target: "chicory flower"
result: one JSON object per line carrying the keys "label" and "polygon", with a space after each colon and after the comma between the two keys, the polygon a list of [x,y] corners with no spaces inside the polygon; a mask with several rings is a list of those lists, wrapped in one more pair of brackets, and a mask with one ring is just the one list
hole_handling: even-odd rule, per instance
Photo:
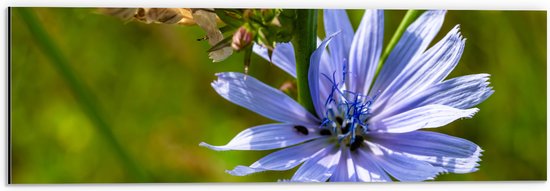
{"label": "chicory flower", "polygon": [[[461,118],[470,118],[479,110],[473,107],[488,98],[494,91],[488,86],[489,74],[477,74],[445,79],[458,63],[465,44],[457,26],[431,48],[426,49],[440,29],[444,19],[445,11],[427,11],[409,26],[389,56],[375,80],[375,73],[382,49],[383,31],[383,10],[366,10],[358,30],[354,32],[344,10],[324,10],[325,31],[328,36],[311,56],[311,63],[308,75],[311,94],[315,108],[315,114],[310,113],[294,100],[282,92],[267,85],[252,77],[245,78],[242,73],[228,72],[217,74],[218,78],[211,86],[225,99],[280,123],[256,126],[242,131],[227,144],[222,146],[214,146],[204,143],[199,144],[214,150],[266,150],[283,148],[262,158],[249,166],[238,166],[227,172],[232,175],[241,176],[264,171],[281,171],[291,169],[302,164],[290,180],[311,182],[340,181],[350,182],[393,181],[390,176],[399,181],[420,181],[432,179],[441,173],[467,173],[477,171],[482,149],[477,145],[467,140],[435,132],[419,130],[425,128],[438,128]],[[294,51],[290,43],[276,44],[271,61],[291,75],[296,77]],[[255,45],[254,51],[269,60],[267,50]],[[330,52],[325,51],[327,45]]]}

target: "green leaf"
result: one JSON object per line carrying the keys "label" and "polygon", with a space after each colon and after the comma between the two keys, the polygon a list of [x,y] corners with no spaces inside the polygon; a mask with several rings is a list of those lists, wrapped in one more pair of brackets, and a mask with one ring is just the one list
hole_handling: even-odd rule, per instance
{"label": "green leaf", "polygon": [[237,28],[242,25],[244,21],[242,13],[243,13],[242,10],[238,9],[214,9],[215,12],[220,19],[221,20],[226,24],[231,26],[235,28]]}

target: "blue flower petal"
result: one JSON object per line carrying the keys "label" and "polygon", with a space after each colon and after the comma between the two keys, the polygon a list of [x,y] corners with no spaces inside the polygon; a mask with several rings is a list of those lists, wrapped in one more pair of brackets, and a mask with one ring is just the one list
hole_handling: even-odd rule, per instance
{"label": "blue flower petal", "polygon": [[279,90],[272,88],[250,76],[245,78],[244,74],[232,72],[225,72],[223,73],[217,73],[218,79],[211,84],[219,95],[232,102],[273,120],[283,122],[295,124],[314,124],[320,121],[302,107],[302,106]]}
{"label": "blue flower petal", "polygon": [[362,152],[372,152],[371,156],[377,164],[394,178],[400,181],[421,181],[434,179],[437,175],[447,171],[443,168],[434,166],[427,162],[422,161],[411,158],[406,156],[401,153],[394,152],[374,143],[368,142],[368,151],[359,151]]}
{"label": "blue flower petal", "polygon": [[[292,76],[296,78],[296,64],[294,51],[293,47],[291,43],[277,43],[273,51],[271,61],[272,63],[286,72]],[[253,49],[254,52],[268,61],[270,61],[267,48],[261,46],[257,44],[254,44]]]}
{"label": "blue flower petal", "polygon": [[350,71],[348,81],[348,86],[353,92],[360,93],[363,95],[367,95],[379,62],[379,58],[382,51],[384,20],[383,10],[366,10],[362,20],[352,42],[349,59],[350,63]]}
{"label": "blue flower petal", "polygon": [[[320,75],[332,76],[333,72],[337,70],[334,69],[339,66],[332,64],[328,51],[323,51],[323,53],[321,54],[319,70]],[[328,80],[323,76],[320,76],[319,83],[319,95],[321,100],[326,100],[331,92],[332,90],[332,82]],[[317,38],[317,47],[321,46],[322,41],[321,39]]]}
{"label": "blue flower petal", "polygon": [[409,132],[424,128],[434,128],[442,126],[461,118],[471,118],[479,109],[475,108],[469,109],[459,109],[443,105],[427,105],[422,107],[412,109],[398,114],[383,118],[376,116],[371,119],[371,126],[368,127],[374,132],[401,133]]}
{"label": "blue flower petal", "polygon": [[352,157],[349,149],[344,148],[341,155],[340,160],[337,167],[334,172],[334,174],[330,177],[330,181],[333,182],[357,182],[357,176],[355,171],[355,167],[354,160]]}
{"label": "blue flower petal", "polygon": [[342,64],[347,65],[351,45],[353,40],[354,32],[348,17],[346,11],[342,9],[325,9],[323,17],[324,17],[325,34],[333,34],[340,31],[340,35],[335,37],[333,43],[329,44],[330,56],[332,60],[331,64],[335,65],[334,71],[330,71],[330,76],[332,76],[332,72],[336,72],[336,77],[340,80],[342,76]]}
{"label": "blue flower petal", "polygon": [[[369,95],[373,96],[380,91],[385,93],[385,90],[396,77],[400,73],[405,70],[406,65],[416,56],[420,55],[428,46],[429,44],[439,31],[442,25],[446,11],[426,11],[415,21],[410,25],[408,27],[397,44],[389,55],[376,80]],[[382,98],[380,95],[378,99]]]}
{"label": "blue flower petal", "polygon": [[320,83],[320,74],[319,70],[322,59],[322,55],[323,55],[327,45],[333,38],[339,34],[338,32],[327,37],[318,47],[312,54],[310,58],[310,66],[308,72],[308,77],[310,92],[314,106],[318,116],[321,118],[323,118],[325,114],[323,111],[325,110],[321,96]]}
{"label": "blue flower petal", "polygon": [[444,105],[460,109],[464,109],[472,107],[482,102],[495,92],[489,85],[489,74],[473,74],[475,75],[470,75],[458,77],[444,81],[429,88],[419,94],[403,100],[397,103],[393,104],[393,107],[385,108],[384,112],[386,116],[388,116],[396,113],[400,113],[410,109],[420,107],[431,104],[437,104]]}
{"label": "blue flower petal", "polygon": [[262,125],[246,129],[233,138],[228,144],[221,146],[213,146],[203,142],[199,145],[218,151],[229,150],[266,150],[285,147],[297,144],[316,138],[320,137],[318,125],[302,126],[298,126],[291,124],[270,124],[266,125]]}
{"label": "blue flower petal", "polygon": [[305,182],[325,182],[331,176],[338,165],[338,161],[340,160],[341,150],[337,146],[331,145],[324,148],[323,151],[309,160],[306,161],[296,172],[290,181]]}
{"label": "blue flower petal", "polygon": [[355,163],[355,168],[357,175],[358,180],[364,182],[392,182],[392,179],[388,175],[379,165],[374,162],[376,159],[373,153],[365,151],[364,149],[358,149],[357,152],[352,154],[353,160]]}
{"label": "blue flower petal", "polygon": [[423,95],[419,101],[417,105],[438,104],[447,105],[453,107],[463,109],[472,107],[486,100],[486,99],[495,92],[489,86],[489,74],[478,74],[472,75],[463,76],[447,80],[426,90],[422,95]]}
{"label": "blue flower petal", "polygon": [[370,138],[370,140],[379,144],[388,149],[394,151],[415,159],[427,162],[433,165],[445,168],[448,172],[457,173],[467,173],[476,171],[481,154],[481,148],[477,145],[467,140],[439,133],[426,131],[416,131],[412,132],[399,134],[373,134]]}
{"label": "blue flower petal", "polygon": [[[377,100],[380,102],[388,101],[386,105],[395,105],[395,102],[398,102],[422,92],[427,88],[442,81],[456,66],[462,54],[464,48],[465,42],[460,33],[457,24],[444,38],[431,48],[420,56],[414,59],[406,66],[404,71],[400,73],[381,96],[389,99],[386,100]],[[391,96],[383,96],[383,95],[391,94]]]}
{"label": "blue flower petal", "polygon": [[295,167],[303,162],[308,160],[316,156],[322,152],[328,145],[327,139],[318,139],[299,145],[283,149],[272,153],[266,156],[254,163],[248,167],[239,165],[232,170],[226,172],[235,176],[244,176],[253,173],[265,171],[270,170],[278,171],[287,170]]}
{"label": "blue flower petal", "polygon": [[[427,47],[441,28],[446,11],[427,11],[409,26],[389,56],[373,86],[369,91],[382,49],[383,17],[382,11],[367,10],[355,36],[345,10],[324,10],[325,24],[327,37],[312,54],[308,74],[309,86],[318,119],[293,100],[281,92],[266,85],[253,78],[237,73],[221,73],[212,85],[219,94],[230,101],[284,124],[273,124],[254,127],[241,132],[225,146],[200,145],[216,150],[264,150],[291,146],[270,154],[248,167],[238,166],[227,173],[238,176],[270,170],[287,170],[302,164],[290,181],[392,181],[390,175],[401,181],[419,181],[432,179],[443,172],[466,173],[476,171],[482,151],[480,147],[466,140],[433,132],[415,131],[422,128],[440,127],[460,118],[471,118],[479,109],[472,107],[488,98],[494,91],[489,87],[488,74],[465,76],[443,81],[459,62],[465,43],[456,26],[442,40],[426,51]],[[321,120],[336,128],[352,119],[352,124],[358,120],[367,123],[355,124],[363,127],[364,132],[359,132],[365,140],[358,145],[346,136],[355,136],[332,131],[323,135],[337,133],[343,142],[335,143],[335,137],[321,137],[318,126]],[[273,54],[273,63],[296,78],[294,51],[291,44],[277,44]],[[338,85],[337,97],[326,102],[330,110],[324,104],[334,85]],[[267,50],[255,45],[254,52],[267,59]],[[377,99],[352,99],[362,94],[366,94]],[[353,151],[343,144],[351,144]],[[326,112],[332,116],[325,119]],[[358,132],[350,128],[349,132]],[[325,51],[327,45],[330,51]]]}

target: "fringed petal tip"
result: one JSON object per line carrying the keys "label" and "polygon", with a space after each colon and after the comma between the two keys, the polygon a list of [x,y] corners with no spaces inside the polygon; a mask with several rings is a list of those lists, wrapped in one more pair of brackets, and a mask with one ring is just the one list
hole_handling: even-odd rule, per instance
{"label": "fringed petal tip", "polygon": [[253,168],[245,166],[239,165],[232,170],[226,170],[225,172],[231,175],[236,176],[245,176],[254,173],[265,171],[265,169],[257,168]]}
{"label": "fringed petal tip", "polygon": [[485,151],[478,146],[476,149],[476,150],[469,159],[475,159],[471,161],[473,161],[473,163],[476,163],[476,167],[480,165],[477,163],[482,161],[481,158],[484,155],[481,153]]}
{"label": "fringed petal tip", "polygon": [[454,173],[461,174],[474,172],[479,170],[479,168],[476,168],[480,166],[479,162],[482,162],[481,158],[483,150],[479,147],[477,147],[475,152],[473,152],[471,156],[466,158],[458,158],[452,162],[455,164],[451,166],[455,167],[450,169],[449,168],[449,172]]}
{"label": "fringed petal tip", "polygon": [[473,108],[465,110],[464,111],[465,115],[466,114],[464,118],[472,118],[478,111],[479,113],[479,109],[477,108]]}
{"label": "fringed petal tip", "polygon": [[486,151],[482,149],[478,146],[475,153],[473,154],[476,154],[480,156],[483,156],[482,152]]}
{"label": "fringed petal tip", "polygon": [[426,177],[424,180],[405,180],[405,182],[412,182],[427,181],[431,181],[435,180],[435,178],[441,175],[452,173],[449,170],[442,167],[436,166],[431,165],[433,164],[429,164],[435,171],[433,175],[431,176]]}
{"label": "fringed petal tip", "polygon": [[226,146],[214,146],[204,142],[201,142],[199,145],[199,146],[206,147],[212,150],[219,151],[226,151],[231,149],[224,147]]}
{"label": "fringed petal tip", "polygon": [[[248,174],[251,174],[249,173],[243,173],[243,169],[245,171],[247,170],[244,168],[239,168],[242,166],[236,166],[238,167],[234,167],[236,168],[232,170],[225,170],[226,173],[234,176],[244,176]],[[239,170],[240,169],[242,170]]]}
{"label": "fringed petal tip", "polygon": [[214,75],[218,78],[217,79],[211,82],[211,87],[213,87],[218,93],[223,94],[222,96],[227,94],[229,90],[229,85],[228,81],[222,79],[228,75],[227,73],[217,73]]}
{"label": "fringed petal tip", "polygon": [[448,33],[450,36],[451,34],[450,38],[455,39],[458,41],[462,42],[460,43],[465,43],[466,39],[461,33],[461,31],[460,33],[461,28],[460,24],[458,24],[454,26]]}
{"label": "fringed petal tip", "polygon": [[219,72],[214,74],[217,78],[218,76],[218,80],[220,80],[220,78],[224,78],[233,76],[237,76],[235,75],[239,73],[236,72]]}
{"label": "fringed petal tip", "polygon": [[410,110],[381,120],[373,118],[372,128],[373,132],[403,133],[411,132],[423,128],[435,128],[444,126],[454,121],[459,119],[472,118],[479,110],[478,108],[462,109],[444,105],[434,104],[415,108]]}
{"label": "fringed petal tip", "polygon": [[219,80],[213,80],[215,81],[211,82],[211,87],[215,88],[219,87]]}

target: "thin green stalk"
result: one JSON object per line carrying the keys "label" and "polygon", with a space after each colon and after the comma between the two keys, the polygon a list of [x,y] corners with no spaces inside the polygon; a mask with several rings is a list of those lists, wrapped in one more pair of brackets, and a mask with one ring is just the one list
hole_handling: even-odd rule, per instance
{"label": "thin green stalk", "polygon": [[409,10],[405,15],[403,19],[386,47],[379,61],[379,64],[376,70],[375,76],[375,80],[381,68],[387,58],[393,49],[396,45],[408,26],[420,16],[424,11],[420,10]]}
{"label": "thin green stalk", "polygon": [[316,113],[312,100],[309,88],[308,77],[308,73],[310,62],[310,58],[311,54],[315,51],[316,47],[317,35],[317,19],[318,15],[317,10],[311,9],[302,9],[296,11],[297,18],[295,21],[296,25],[295,29],[295,33],[292,41],[294,46],[296,59],[297,88],[298,90],[298,102],[311,113],[314,114]]}
{"label": "thin green stalk", "polygon": [[110,127],[101,114],[102,114],[92,93],[74,73],[70,66],[69,62],[65,58],[62,53],[47,33],[37,18],[33,11],[28,8],[22,8],[17,11],[27,26],[37,45],[51,61],[50,63],[55,67],[74,95],[81,108],[89,118],[95,125],[99,133],[114,150],[128,172],[135,180],[133,181],[143,182],[148,180],[148,176],[126,152],[116,139]]}

